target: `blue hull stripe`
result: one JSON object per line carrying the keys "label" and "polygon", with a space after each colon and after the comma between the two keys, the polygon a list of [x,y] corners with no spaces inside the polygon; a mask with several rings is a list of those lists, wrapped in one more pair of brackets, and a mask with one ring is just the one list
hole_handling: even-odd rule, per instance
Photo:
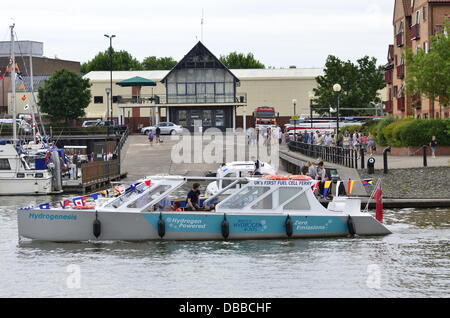
{"label": "blue hull stripe", "polygon": [[[163,218],[165,225],[166,233],[210,233],[221,234],[221,224],[224,218],[223,215],[211,214],[213,215],[202,215],[182,214],[163,214]],[[281,234],[286,233],[285,224],[286,216],[257,216],[253,215],[245,216],[246,215],[238,216],[227,215],[227,219],[230,225],[230,234]],[[344,233],[348,233],[348,227],[346,223],[337,216],[291,216],[294,234]],[[156,229],[159,218],[159,214],[144,214],[147,221]]]}

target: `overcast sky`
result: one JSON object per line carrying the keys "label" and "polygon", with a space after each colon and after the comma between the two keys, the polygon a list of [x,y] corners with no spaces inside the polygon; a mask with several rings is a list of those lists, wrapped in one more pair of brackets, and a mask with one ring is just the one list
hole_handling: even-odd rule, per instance
{"label": "overcast sky", "polygon": [[166,0],[162,1],[148,0],[121,1],[87,0],[56,1],[51,0],[22,0],[9,10],[4,6],[0,13],[0,41],[9,40],[9,26],[14,20],[18,39],[44,42],[44,54],[49,57],[86,62],[110,44],[104,34],[116,34],[113,45],[116,50],[126,50],[140,60],[147,56],[171,56],[178,60],[184,56],[201,37],[201,16],[204,8],[204,43],[217,56],[234,51],[252,53],[267,66],[286,67],[293,65],[300,67],[322,67],[328,54],[332,54],[344,59],[355,60],[365,55],[375,56],[381,65],[386,62],[388,44],[393,42],[392,19],[394,0],[252,0]]}

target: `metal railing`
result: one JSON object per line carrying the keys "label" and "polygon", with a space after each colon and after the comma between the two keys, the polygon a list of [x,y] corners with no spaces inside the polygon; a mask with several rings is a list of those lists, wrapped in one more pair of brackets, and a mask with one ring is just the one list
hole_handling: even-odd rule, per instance
{"label": "metal railing", "polygon": [[127,95],[117,96],[117,103],[120,104],[188,104],[206,104],[213,103],[211,104],[222,103],[247,103],[247,93],[239,93],[235,95],[233,94],[220,95],[214,94],[206,94],[184,95],[143,95],[135,96]]}
{"label": "metal railing", "polygon": [[119,154],[123,147],[129,135],[129,128],[127,128],[122,135],[118,143],[114,152],[117,154]]}
{"label": "metal railing", "polygon": [[321,160],[340,165],[347,167],[352,168],[358,169],[358,151],[356,150],[339,147],[335,147],[316,145],[308,144],[299,142],[291,141],[288,146],[291,151],[298,152],[306,156],[313,158],[320,158]]}

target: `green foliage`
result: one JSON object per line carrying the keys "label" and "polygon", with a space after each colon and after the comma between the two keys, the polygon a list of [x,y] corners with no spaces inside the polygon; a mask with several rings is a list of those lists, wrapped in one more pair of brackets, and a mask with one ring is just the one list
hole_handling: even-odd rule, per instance
{"label": "green foliage", "polygon": [[[131,54],[124,50],[120,51],[115,51],[112,48],[112,67],[113,71],[121,71],[142,70],[142,66],[140,62],[131,55]],[[109,49],[104,52],[99,53],[91,60],[81,65],[81,73],[86,74],[92,71],[110,71],[110,51]]]}
{"label": "green foliage", "polygon": [[387,140],[385,139],[383,131],[384,131],[385,127],[397,121],[396,120],[394,117],[389,117],[384,120],[378,123],[377,127],[376,125],[375,135],[376,141],[379,145],[386,146],[387,144]]}
{"label": "green foliage", "polygon": [[[444,33],[439,33],[431,39],[430,49],[429,53],[425,53],[425,50],[419,49],[415,55],[409,47],[405,55],[405,59],[407,71],[405,80],[406,82],[407,93],[410,95],[424,95],[433,101],[438,100],[443,105],[449,105],[450,101],[450,37]],[[450,23],[447,18],[444,28],[450,32]]]}
{"label": "green foliage", "polygon": [[[326,75],[315,78],[319,86],[313,90],[316,96],[315,105],[315,112],[324,115],[329,113],[330,106],[336,109],[337,103],[337,96],[333,89],[334,84],[340,84],[343,90],[339,93],[340,99],[340,108],[373,108],[382,102],[377,92],[385,87],[384,78],[381,68],[376,65],[377,59],[366,56],[358,60],[356,65],[350,61],[345,62],[334,56],[330,55],[327,59],[324,71]],[[340,110],[340,116],[374,115],[375,111],[347,110]]]}
{"label": "green foliage", "polygon": [[404,147],[428,145],[432,137],[436,135],[439,146],[450,146],[450,119],[434,119],[430,120],[418,119],[414,119],[410,118],[399,120],[390,117],[378,123],[375,127],[376,132],[375,136],[378,144],[384,146]]}
{"label": "green foliage", "polygon": [[144,70],[171,70],[177,63],[178,62],[171,57],[164,57],[158,58],[155,56],[150,56],[146,58],[142,61],[142,66]]}
{"label": "green foliage", "polygon": [[340,132],[345,135],[347,133],[351,133],[362,132],[362,126],[358,125],[353,125],[355,126],[347,126],[340,129]]}
{"label": "green foliage", "polygon": [[399,134],[399,138],[401,141],[402,146],[419,146],[428,145],[433,136],[436,136],[439,146],[450,146],[450,135],[448,130],[448,126],[450,123],[450,119],[433,119],[431,120],[413,120],[408,123],[400,130]]}
{"label": "green foliage", "polygon": [[405,119],[399,120],[392,123],[386,126],[383,131],[383,137],[385,141],[386,139],[386,145],[395,146],[393,147],[398,147],[402,146],[402,142],[400,139],[399,132],[402,127],[406,127],[406,125],[412,121],[413,121],[413,119],[407,118]]}
{"label": "green foliage", "polygon": [[265,65],[260,62],[261,61],[256,60],[253,54],[249,53],[246,55],[242,53],[232,52],[225,56],[220,56],[221,61],[227,68],[232,69],[264,69]]}
{"label": "green foliage", "polygon": [[38,93],[39,104],[43,112],[47,114],[52,121],[64,120],[68,122],[85,116],[85,110],[89,105],[91,98],[91,93],[90,89],[91,85],[89,79],[84,79],[78,74],[63,69],[54,72],[52,76],[46,80],[43,86],[39,88]]}

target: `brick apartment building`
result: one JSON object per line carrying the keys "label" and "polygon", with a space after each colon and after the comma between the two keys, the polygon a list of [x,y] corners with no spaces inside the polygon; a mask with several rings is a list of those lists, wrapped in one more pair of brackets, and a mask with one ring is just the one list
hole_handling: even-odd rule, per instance
{"label": "brick apartment building", "polygon": [[[48,58],[43,56],[43,42],[27,41],[16,41],[16,62],[23,75],[25,89],[16,91],[19,94],[30,94],[30,80],[29,76],[30,70],[30,54],[29,49],[33,48],[32,55],[31,53],[32,59],[34,79],[34,89],[36,93],[40,85],[55,71],[61,69],[65,69],[73,72],[80,73],[80,62]],[[10,103],[9,93],[11,92],[11,81],[9,76],[0,80],[0,115],[10,114],[11,110],[8,106]],[[10,59],[10,44],[9,40],[4,42],[0,42],[0,69],[3,73],[6,66],[9,65]],[[22,105],[19,105],[18,111],[21,111],[20,106]]]}
{"label": "brick apartment building", "polygon": [[411,116],[424,119],[431,118],[448,118],[450,111],[449,107],[445,107],[437,102],[433,103],[427,98],[423,96],[407,96],[405,89],[405,76],[407,72],[403,55],[407,47],[411,48],[415,54],[420,49],[429,52],[431,37],[436,34],[443,31],[443,25],[446,18],[450,18],[450,0],[395,0],[393,23],[394,31],[394,44],[389,46],[388,55],[388,63],[385,68],[385,78],[387,89],[388,99],[385,103],[385,112],[399,118]]}

